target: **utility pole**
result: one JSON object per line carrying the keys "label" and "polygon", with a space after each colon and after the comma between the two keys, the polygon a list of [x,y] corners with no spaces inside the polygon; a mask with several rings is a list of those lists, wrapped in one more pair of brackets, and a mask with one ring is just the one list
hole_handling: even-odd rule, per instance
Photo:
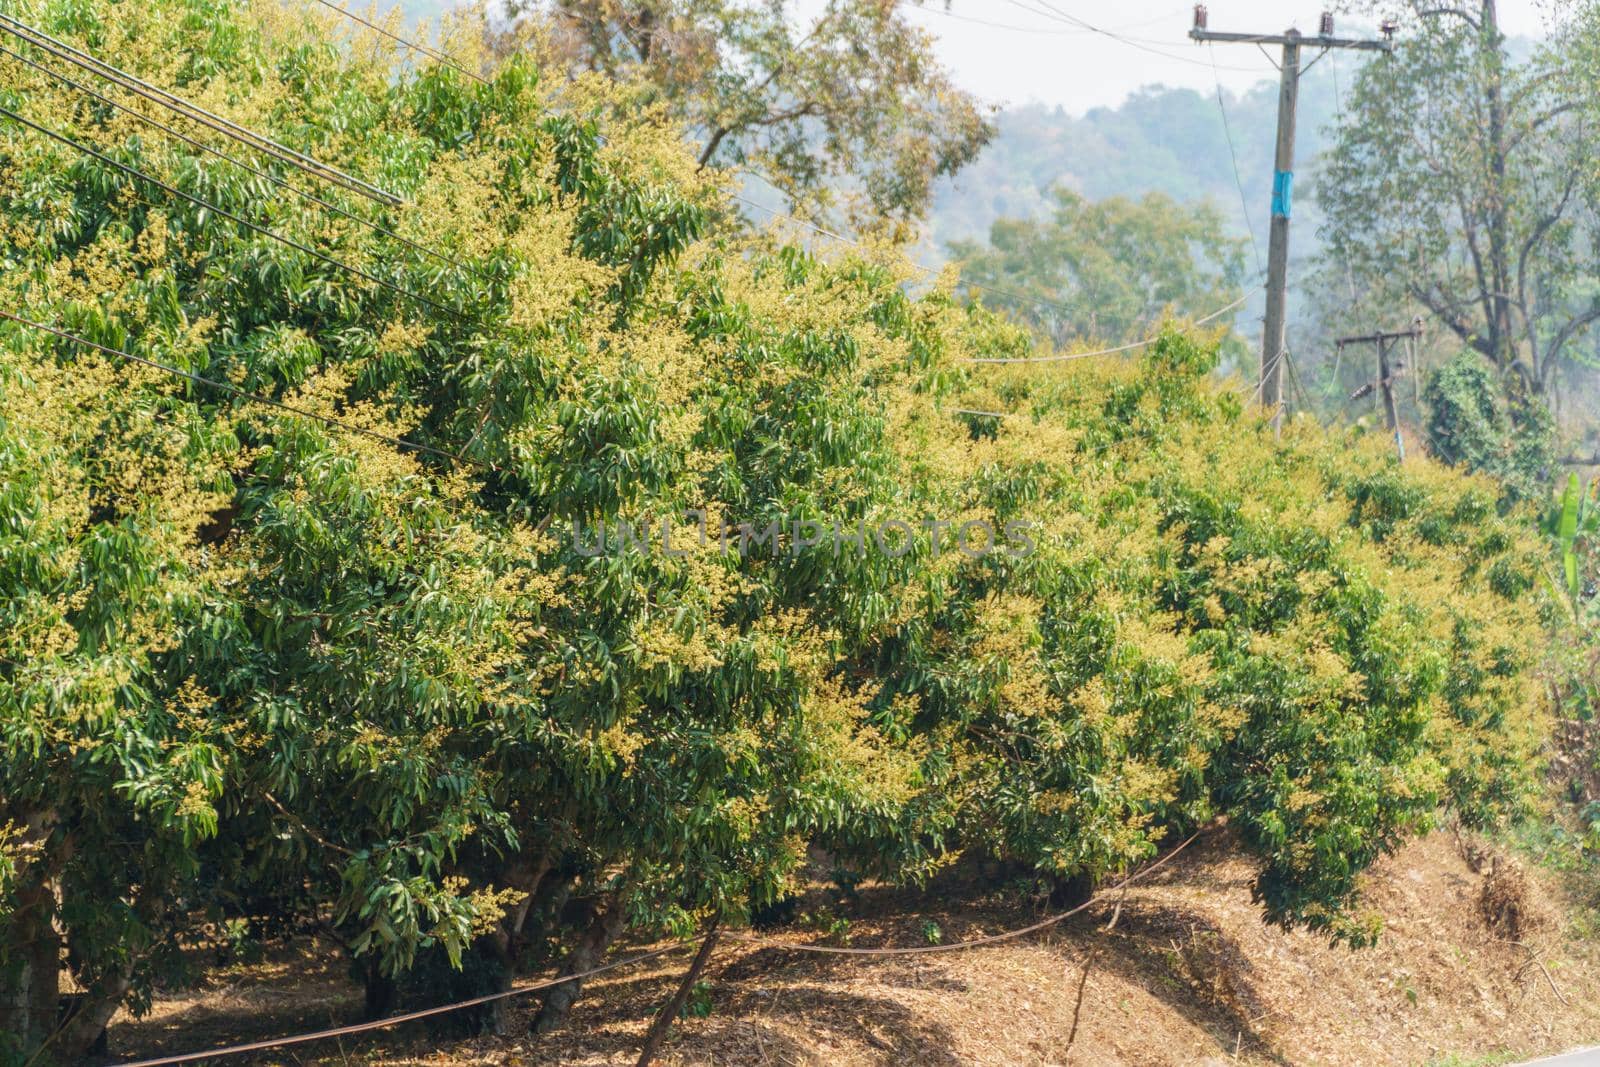
{"label": "utility pole", "polygon": [[1377,346],[1378,368],[1378,382],[1383,400],[1387,425],[1395,442],[1399,461],[1404,462],[1404,442],[1399,426],[1398,413],[1394,395],[1389,357],[1390,343],[1380,340]]}
{"label": "utility pole", "polygon": [[1276,44],[1282,48],[1274,178],[1272,188],[1266,307],[1260,358],[1260,392],[1263,405],[1269,407],[1275,432],[1281,424],[1282,374],[1286,348],[1286,303],[1296,115],[1300,75],[1310,66],[1301,66],[1301,49],[1307,46],[1322,49],[1317,58],[1334,48],[1392,52],[1395,23],[1384,21],[1382,39],[1349,39],[1334,37],[1332,13],[1322,13],[1318,36],[1307,37],[1292,28],[1281,34],[1253,34],[1209,31],[1206,5],[1196,4],[1190,38],[1198,42],[1250,43],[1260,46]]}
{"label": "utility pole", "polygon": [[[1404,339],[1417,340],[1421,335],[1421,321],[1413,321],[1412,329],[1404,331],[1379,331],[1371,334],[1338,338],[1335,343],[1340,353],[1347,344],[1375,344],[1377,349],[1377,381],[1364,386],[1353,394],[1351,399],[1358,399],[1376,388],[1381,398],[1387,425],[1396,444],[1398,458],[1404,462],[1404,444],[1399,425],[1398,412],[1393,390],[1393,378],[1400,365],[1391,366],[1389,355],[1395,342]],[[1412,367],[1412,375],[1416,376],[1416,368]]]}

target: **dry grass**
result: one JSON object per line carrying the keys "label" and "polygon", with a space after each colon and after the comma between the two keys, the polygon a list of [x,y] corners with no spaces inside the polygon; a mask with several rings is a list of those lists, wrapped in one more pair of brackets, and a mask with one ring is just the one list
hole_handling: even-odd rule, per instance
{"label": "dry grass", "polygon": [[[1411,846],[1373,871],[1367,897],[1388,923],[1379,948],[1354,952],[1263,925],[1248,893],[1253,870],[1223,839],[1196,846],[1178,865],[1129,892],[1114,931],[1103,930],[1109,907],[1029,940],[966,953],[878,959],[818,957],[771,947],[725,944],[710,965],[714,1012],[676,1028],[663,1061],[669,1064],[930,1066],[1060,1064],[1405,1064],[1553,1051],[1600,1038],[1600,946],[1566,936],[1562,898],[1544,876],[1493,858],[1475,871],[1454,839],[1438,833]],[[482,1039],[437,1046],[416,1029],[279,1052],[255,1063],[514,1064],[631,1065],[652,1011],[667,995],[686,960],[669,956],[592,982],[567,1031],[543,1040]],[[302,946],[300,955],[222,978],[195,994],[161,1001],[151,1017],[114,1028],[111,1048],[118,1058],[198,1047],[348,1021],[360,1010],[360,993],[316,946]],[[852,944],[924,944],[923,922],[936,920],[947,942],[1022,925],[1034,917],[1023,908],[867,890],[851,914]],[[1065,1048],[1083,963],[1097,944],[1101,948],[1086,987],[1079,1033],[1069,1058]],[[517,1013],[529,1019],[536,1003],[518,1003]]]}

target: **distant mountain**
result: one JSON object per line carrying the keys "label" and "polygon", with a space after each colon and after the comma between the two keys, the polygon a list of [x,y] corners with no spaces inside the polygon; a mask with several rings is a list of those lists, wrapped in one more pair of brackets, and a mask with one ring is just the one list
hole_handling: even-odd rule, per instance
{"label": "distant mountain", "polygon": [[[1278,89],[1276,82],[1264,82],[1241,95],[1225,92],[1221,109],[1216,95],[1152,85],[1137,92],[1116,108],[1096,108],[1079,117],[1042,105],[1021,106],[1000,113],[996,138],[977,161],[938,187],[926,242],[928,252],[943,256],[953,240],[986,241],[991,224],[999,217],[1034,217],[1050,211],[1049,189],[1062,184],[1092,198],[1162,191],[1180,200],[1211,199],[1240,236],[1252,229],[1264,257],[1271,189]],[[1318,218],[1309,194],[1312,174],[1355,68],[1346,56],[1337,72],[1326,60],[1307,72],[1302,81],[1297,133],[1295,256],[1312,249]],[[1237,156],[1239,179],[1236,183],[1233,156]]]}
{"label": "distant mountain", "polygon": [[[1034,217],[1049,211],[1048,189],[1062,183],[1092,198],[1162,191],[1181,200],[1211,198],[1240,236],[1252,230],[1264,260],[1269,219],[1278,90],[1275,78],[1241,94],[1224,92],[1221,108],[1216,94],[1154,85],[1133,93],[1119,107],[1100,107],[1076,117],[1057,107],[1029,105],[1006,109],[997,117],[998,136],[978,160],[938,186],[924,248],[926,254],[944,259],[953,240],[986,241],[993,221],[1001,217]],[[1315,59],[1301,78],[1298,114],[1292,257],[1295,261],[1317,252],[1321,217],[1312,193],[1319,155],[1330,144],[1331,130],[1362,63],[1390,61],[1357,53],[1331,53]],[[1509,41],[1510,56],[1519,63],[1532,54],[1538,42],[1518,36]],[[1238,184],[1229,148],[1230,132],[1238,167]]]}

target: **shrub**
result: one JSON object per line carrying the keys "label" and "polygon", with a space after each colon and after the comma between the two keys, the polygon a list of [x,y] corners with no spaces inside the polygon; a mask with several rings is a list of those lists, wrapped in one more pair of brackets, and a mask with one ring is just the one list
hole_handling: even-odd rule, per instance
{"label": "shrub", "polygon": [[1509,495],[1520,502],[1543,500],[1555,459],[1555,424],[1547,408],[1538,399],[1509,396],[1495,380],[1493,368],[1475,353],[1465,352],[1436,369],[1428,378],[1423,395],[1428,410],[1426,428],[1434,455],[1442,463],[1502,478]]}

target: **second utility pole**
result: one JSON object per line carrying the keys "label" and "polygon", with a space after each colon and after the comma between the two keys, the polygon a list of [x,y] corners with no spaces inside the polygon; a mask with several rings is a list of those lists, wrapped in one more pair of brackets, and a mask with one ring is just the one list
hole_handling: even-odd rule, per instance
{"label": "second utility pole", "polygon": [[1260,395],[1262,404],[1270,409],[1274,429],[1280,425],[1283,363],[1286,347],[1286,303],[1296,115],[1303,43],[1323,49],[1340,48],[1392,52],[1392,25],[1384,24],[1385,37],[1379,41],[1334,38],[1332,14],[1323,13],[1318,36],[1306,38],[1293,28],[1280,35],[1209,32],[1205,4],[1195,5],[1194,24],[1189,35],[1195,42],[1226,42],[1281,45],[1280,82],[1274,177],[1272,188],[1266,305],[1260,364]]}
{"label": "second utility pole", "polygon": [[[1419,317],[1408,331],[1378,331],[1371,334],[1337,338],[1334,344],[1340,352],[1346,345],[1371,343],[1377,346],[1376,382],[1365,385],[1352,394],[1352,399],[1357,399],[1376,388],[1381,399],[1387,425],[1393,436],[1399,459],[1404,462],[1404,445],[1393,388],[1396,367],[1390,366],[1389,357],[1394,341],[1406,339],[1416,342],[1422,337],[1422,323]],[[1421,368],[1413,365],[1410,369],[1414,383]],[[1414,348],[1412,364],[1417,362]]]}

